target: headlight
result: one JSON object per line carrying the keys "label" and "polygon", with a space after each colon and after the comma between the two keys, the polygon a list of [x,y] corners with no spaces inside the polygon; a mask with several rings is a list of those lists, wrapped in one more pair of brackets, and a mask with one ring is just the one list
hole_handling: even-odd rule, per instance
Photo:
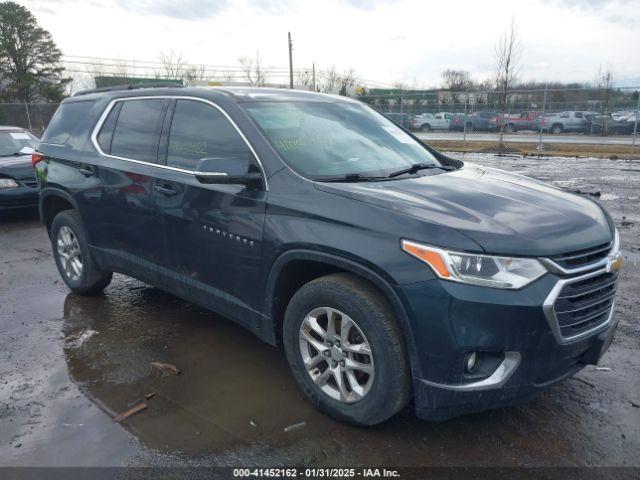
{"label": "headlight", "polygon": [[14,188],[19,186],[17,182],[12,179],[8,178],[0,178],[0,189],[5,189]]}
{"label": "headlight", "polygon": [[506,289],[519,289],[529,284],[547,272],[546,268],[536,259],[526,258],[491,256],[447,251],[438,248],[403,240],[401,249],[429,265],[440,278],[458,282],[483,286]]}

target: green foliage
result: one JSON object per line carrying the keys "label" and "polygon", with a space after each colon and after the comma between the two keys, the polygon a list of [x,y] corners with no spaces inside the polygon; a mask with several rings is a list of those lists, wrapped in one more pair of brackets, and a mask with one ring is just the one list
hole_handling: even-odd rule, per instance
{"label": "green foliage", "polygon": [[14,2],[7,1],[0,3],[0,100],[7,102],[27,102],[44,101],[59,102],[64,96],[64,85],[71,80],[62,78],[63,68],[60,63],[62,53],[54,42],[49,32],[38,26],[37,20],[28,9]]}

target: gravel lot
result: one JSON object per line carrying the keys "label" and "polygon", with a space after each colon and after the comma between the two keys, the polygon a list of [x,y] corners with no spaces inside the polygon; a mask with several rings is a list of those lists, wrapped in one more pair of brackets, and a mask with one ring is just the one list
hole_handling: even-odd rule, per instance
{"label": "gravel lot", "polygon": [[[640,165],[610,160],[554,158],[536,159],[467,154],[464,160],[502,168],[595,196],[612,214],[620,230],[625,260],[616,307],[619,325],[613,344],[600,363],[611,370],[589,367],[525,405],[434,423],[419,422],[409,408],[384,425],[369,429],[346,427],[318,413],[306,402],[290,377],[282,351],[268,346],[229,321],[134,280],[118,275],[102,296],[80,297],[70,294],[57,274],[46,234],[33,213],[0,217],[0,465],[317,465],[556,466],[640,466],[640,329],[638,322],[640,295]],[[118,424],[111,418],[151,392],[147,409]],[[159,376],[148,364],[155,361],[173,363],[183,371],[179,376]],[[284,427],[304,421],[305,426],[285,433]]]}

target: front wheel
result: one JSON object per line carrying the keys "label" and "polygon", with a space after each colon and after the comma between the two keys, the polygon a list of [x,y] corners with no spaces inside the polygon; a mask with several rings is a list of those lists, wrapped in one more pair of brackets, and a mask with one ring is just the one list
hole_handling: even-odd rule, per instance
{"label": "front wheel", "polygon": [[430,125],[428,124],[423,124],[421,127],[421,131],[424,132],[430,132],[432,129]]}
{"label": "front wheel", "polygon": [[292,298],[286,310],[283,331],[283,344],[292,373],[300,387],[317,408],[335,418],[355,425],[370,426],[387,420],[408,403],[411,391],[409,370],[405,346],[392,308],[375,287],[351,274],[342,273],[329,275],[312,281],[302,287]]}
{"label": "front wheel", "polygon": [[113,272],[100,270],[96,264],[90,253],[87,239],[78,213],[73,210],[66,210],[57,214],[52,222],[51,233],[51,239],[55,261],[60,274],[67,286],[76,293],[86,295],[100,293],[111,281]]}

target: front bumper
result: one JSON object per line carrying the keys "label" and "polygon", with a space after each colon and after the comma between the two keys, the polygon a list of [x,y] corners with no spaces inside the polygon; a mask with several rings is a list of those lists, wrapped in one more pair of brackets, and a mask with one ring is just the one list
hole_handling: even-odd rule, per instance
{"label": "front bumper", "polygon": [[[549,274],[521,290],[499,290],[436,280],[403,286],[402,290],[408,305],[415,340],[418,346],[418,375],[413,381],[416,412],[419,417],[430,420],[439,420],[527,401],[546,387],[570,376],[588,364],[596,364],[611,342],[616,325],[612,307],[606,321],[587,335],[568,342],[559,342],[544,303],[562,278]],[[482,352],[499,357],[482,375],[465,373],[465,359],[469,352]]]}
{"label": "front bumper", "polygon": [[18,187],[6,189],[0,189],[0,211],[4,211],[27,208],[37,208],[39,200],[39,188],[20,184]]}

